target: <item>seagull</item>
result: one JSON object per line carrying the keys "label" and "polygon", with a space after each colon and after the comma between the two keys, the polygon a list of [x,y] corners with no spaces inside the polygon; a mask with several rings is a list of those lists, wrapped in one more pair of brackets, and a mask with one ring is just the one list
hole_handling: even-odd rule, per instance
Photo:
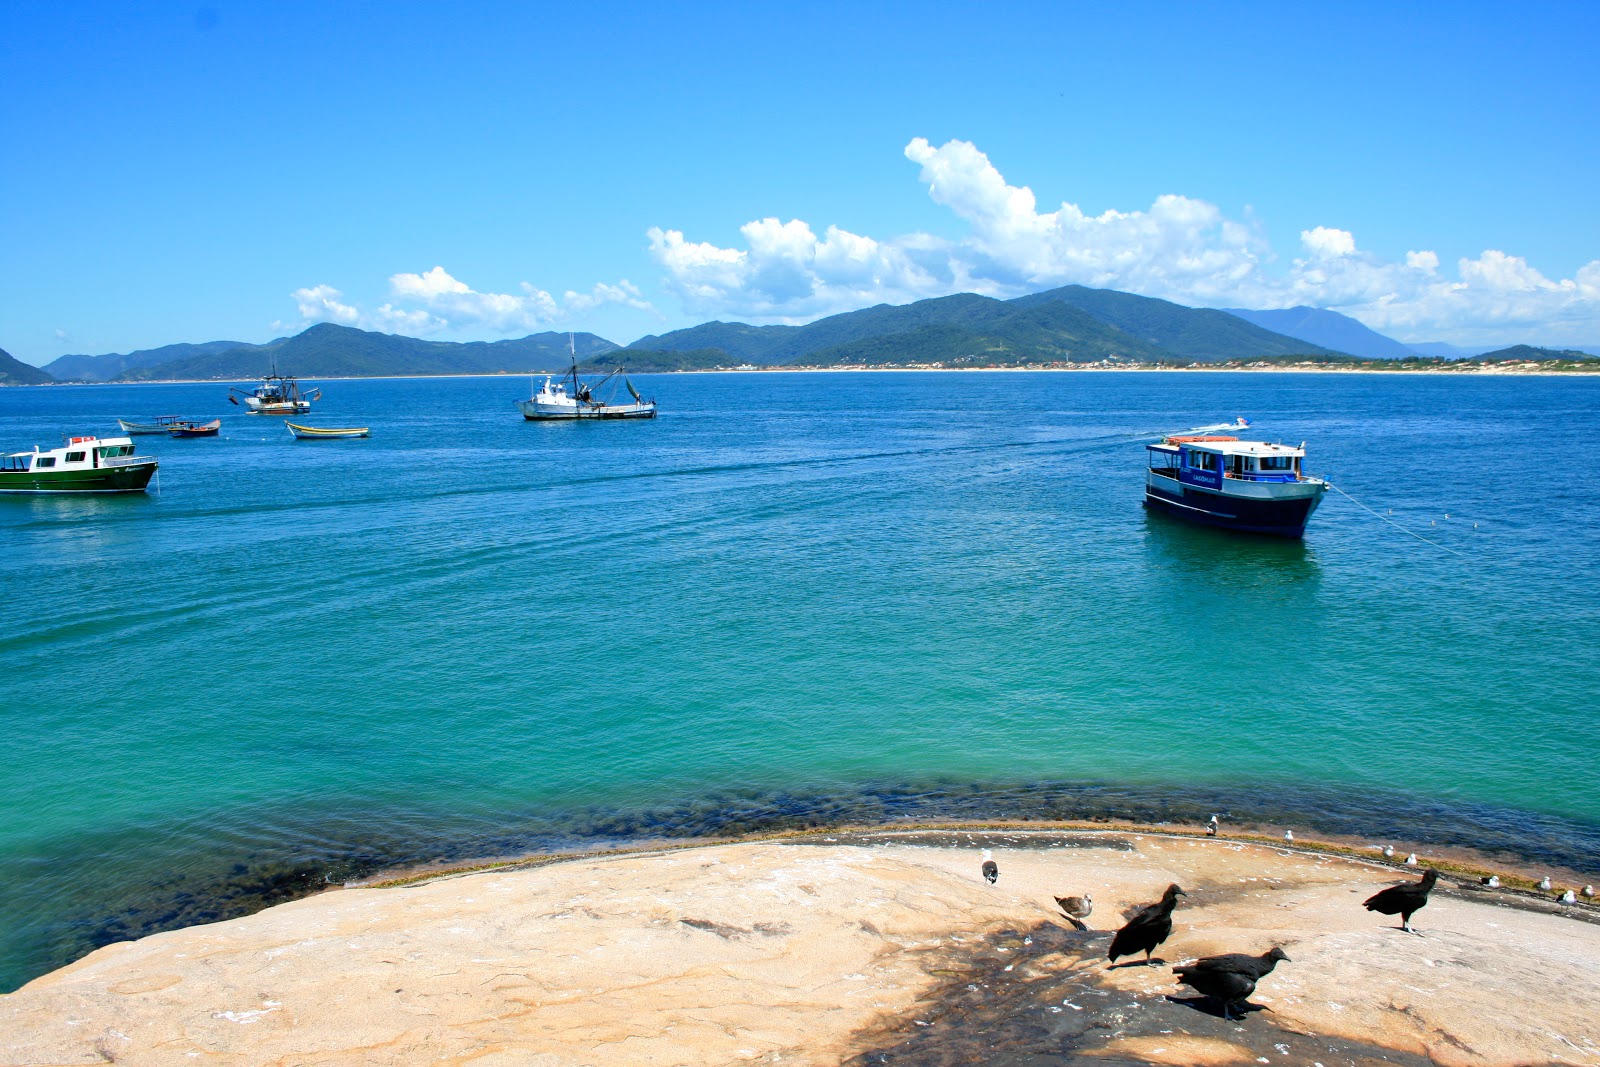
{"label": "seagull", "polygon": [[1566,904],[1573,904],[1577,902],[1576,894],[1573,890],[1568,889],[1559,897],[1559,902]]}
{"label": "seagull", "polygon": [[1593,884],[1586,884],[1582,890],[1582,894],[1586,897],[1593,898],[1596,894]]}
{"label": "seagull", "polygon": [[1407,866],[1418,866],[1418,859],[1415,853],[1409,853],[1403,862]]}
{"label": "seagull", "polygon": [[1548,891],[1552,889],[1552,884],[1551,879],[1547,876],[1545,876],[1538,885],[1539,890]]}
{"label": "seagull", "polygon": [[1172,929],[1171,915],[1179,895],[1186,895],[1178,885],[1170,884],[1165,891],[1160,902],[1143,907],[1117,932],[1109,948],[1109,959],[1114,964],[1119,957],[1133,955],[1141,950],[1146,954],[1148,965],[1153,950],[1169,937]]}
{"label": "seagull", "polygon": [[1489,888],[1500,888],[1500,880],[1498,876],[1492,875],[1481,879],[1481,884]]}
{"label": "seagull", "polygon": [[1402,930],[1414,933],[1409,923],[1410,916],[1427,904],[1429,893],[1437,881],[1438,871],[1428,868],[1419,882],[1390,887],[1375,894],[1363,903],[1367,910],[1389,915],[1400,914],[1402,918]]}
{"label": "seagull", "polygon": [[1393,858],[1395,851],[1392,846],[1386,844],[1381,851],[1385,858]]}
{"label": "seagull", "polygon": [[1224,1020],[1231,1020],[1235,1004],[1242,1009],[1249,996],[1254,992],[1257,982],[1271,972],[1278,961],[1291,962],[1280,947],[1276,947],[1258,957],[1237,953],[1201,958],[1191,965],[1172,968],[1182,983],[1222,1003]]}
{"label": "seagull", "polygon": [[1286,830],[1283,836],[1286,843],[1292,844],[1294,841],[1294,836],[1292,830]]}
{"label": "seagull", "polygon": [[981,867],[982,876],[991,884],[996,883],[998,876],[998,866],[991,857],[993,852],[986,848],[983,852],[983,861]]}
{"label": "seagull", "polygon": [[1219,819],[1218,814],[1213,813],[1210,817],[1206,825],[1206,830],[1207,836],[1217,836],[1219,829]]}
{"label": "seagull", "polygon": [[1057,904],[1074,927],[1079,930],[1088,930],[1087,926],[1082,920],[1088,918],[1091,914],[1093,909],[1092,894],[1086,893],[1081,897],[1073,896],[1064,898],[1058,897],[1054,898]]}

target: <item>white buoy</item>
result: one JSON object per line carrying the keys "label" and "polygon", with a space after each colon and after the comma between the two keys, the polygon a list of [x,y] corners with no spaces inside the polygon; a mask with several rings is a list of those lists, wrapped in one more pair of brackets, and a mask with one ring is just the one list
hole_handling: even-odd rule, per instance
{"label": "white buoy", "polygon": [[1538,887],[1540,890],[1547,891],[1552,888],[1552,884],[1551,880],[1547,875],[1539,882]]}
{"label": "white buoy", "polygon": [[1417,866],[1418,862],[1418,859],[1415,853],[1411,853],[1405,858],[1404,863],[1407,866]]}

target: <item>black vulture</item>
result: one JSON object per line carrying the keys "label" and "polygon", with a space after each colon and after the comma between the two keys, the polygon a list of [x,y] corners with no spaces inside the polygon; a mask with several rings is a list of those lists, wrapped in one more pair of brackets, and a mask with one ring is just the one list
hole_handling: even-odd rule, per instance
{"label": "black vulture", "polygon": [[1129,956],[1143,950],[1149,962],[1154,949],[1167,939],[1172,929],[1171,915],[1179,895],[1186,895],[1178,885],[1172,883],[1166,889],[1160,902],[1142,908],[1116,934],[1109,948],[1109,959],[1114,964],[1119,957]]}
{"label": "black vulture", "polygon": [[1240,953],[1226,954],[1202,958],[1190,965],[1173,968],[1181,982],[1222,1004],[1224,1019],[1232,1019],[1234,1005],[1243,1006],[1256,987],[1257,982],[1273,970],[1278,961],[1290,962],[1281,948],[1275,947],[1259,957]]}
{"label": "black vulture", "polygon": [[1082,921],[1091,915],[1093,908],[1092,895],[1087,893],[1080,897],[1075,896],[1063,898],[1058,897],[1054,898],[1056,902],[1068,920],[1077,930],[1088,930],[1087,924]]}
{"label": "black vulture", "polygon": [[988,883],[992,884],[996,883],[998,876],[998,865],[990,858],[991,854],[991,850],[985,849],[983,855],[983,861],[981,867],[981,873]]}
{"label": "black vulture", "polygon": [[1413,933],[1409,923],[1411,915],[1426,905],[1430,893],[1438,878],[1438,870],[1428,869],[1419,882],[1390,887],[1375,894],[1363,903],[1367,910],[1389,915],[1399,914],[1402,918],[1402,929]]}

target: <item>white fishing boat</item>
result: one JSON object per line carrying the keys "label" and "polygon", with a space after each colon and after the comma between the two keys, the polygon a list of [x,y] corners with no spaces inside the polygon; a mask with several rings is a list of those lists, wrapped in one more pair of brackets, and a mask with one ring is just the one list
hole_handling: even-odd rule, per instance
{"label": "white fishing boat", "polygon": [[269,375],[262,379],[260,384],[252,390],[230,386],[229,402],[243,405],[251,414],[282,415],[304,414],[310,412],[312,402],[320,398],[320,389],[304,390],[293,376],[278,375],[274,359]]}
{"label": "white fishing boat", "polygon": [[1241,531],[1300,538],[1328,488],[1327,481],[1303,473],[1304,447],[1248,440],[1215,431],[1248,429],[1249,422],[1241,418],[1236,423],[1201,428],[1163,437],[1159,443],[1145,446],[1150,454],[1145,495],[1145,506],[1194,522]]}
{"label": "white fishing boat", "polygon": [[[656,401],[644,399],[619,367],[594,382],[585,381],[579,374],[574,349],[571,370],[559,379],[546,375],[541,387],[528,400],[516,402],[526,420],[647,419],[656,416]],[[632,403],[618,403],[613,395],[618,388],[624,388],[632,398]],[[605,399],[600,398],[601,392],[609,383],[610,389]],[[573,343],[569,335],[569,350]]]}

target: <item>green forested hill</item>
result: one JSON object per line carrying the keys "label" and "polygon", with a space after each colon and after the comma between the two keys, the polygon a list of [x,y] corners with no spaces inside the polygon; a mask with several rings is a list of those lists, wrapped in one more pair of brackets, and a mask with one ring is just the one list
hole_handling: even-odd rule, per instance
{"label": "green forested hill", "polygon": [[1272,332],[1221,310],[1187,307],[1164,300],[1117,291],[1072,285],[1017,298],[1009,302],[1020,307],[1057,302],[1067,303],[1166,351],[1176,360],[1204,362],[1286,355],[1334,355],[1334,350]]}
{"label": "green forested hill", "polygon": [[[376,333],[326,323],[312,326],[300,334],[263,345],[247,345],[205,355],[129,370],[120,380],[243,379],[264,375],[275,362],[279,372],[304,378],[493,373],[520,373],[564,369],[570,365],[568,334],[549,332],[514,340],[465,343],[440,342]],[[616,344],[589,333],[573,334],[579,359],[616,349]]]}
{"label": "green forested hill", "polygon": [[961,360],[961,365],[992,363],[998,365],[1054,361],[1095,362],[1113,355],[1132,360],[1189,363],[1295,355],[1320,356],[1334,354],[1331,349],[1271,332],[1226,312],[1185,307],[1167,301],[1114,291],[1070,286],[1006,301],[969,293],[923,300],[904,305],[882,305],[831,316],[800,327],[756,327],[718,322],[635,341],[630,350],[715,351],[718,362],[805,366],[862,363],[925,363]]}
{"label": "green forested hill", "polygon": [[815,366],[848,364],[895,365],[936,362],[946,366],[1009,366],[1055,362],[1089,363],[1112,359],[1154,363],[1169,358],[1161,349],[1146,343],[1075,308],[1059,303],[1019,308],[993,301],[1001,310],[999,314],[986,314],[974,322],[934,323],[891,334],[854,341],[800,357],[794,363]]}
{"label": "green forested hill", "polygon": [[55,380],[52,375],[43,370],[21,362],[0,348],[0,385],[24,385],[49,383]]}
{"label": "green forested hill", "polygon": [[47,364],[45,369],[58,380],[97,381],[108,381],[117,379],[132,369],[203,357],[243,346],[244,342],[223,340],[196,344],[180,343],[147,350],[99,355],[64,355]]}

